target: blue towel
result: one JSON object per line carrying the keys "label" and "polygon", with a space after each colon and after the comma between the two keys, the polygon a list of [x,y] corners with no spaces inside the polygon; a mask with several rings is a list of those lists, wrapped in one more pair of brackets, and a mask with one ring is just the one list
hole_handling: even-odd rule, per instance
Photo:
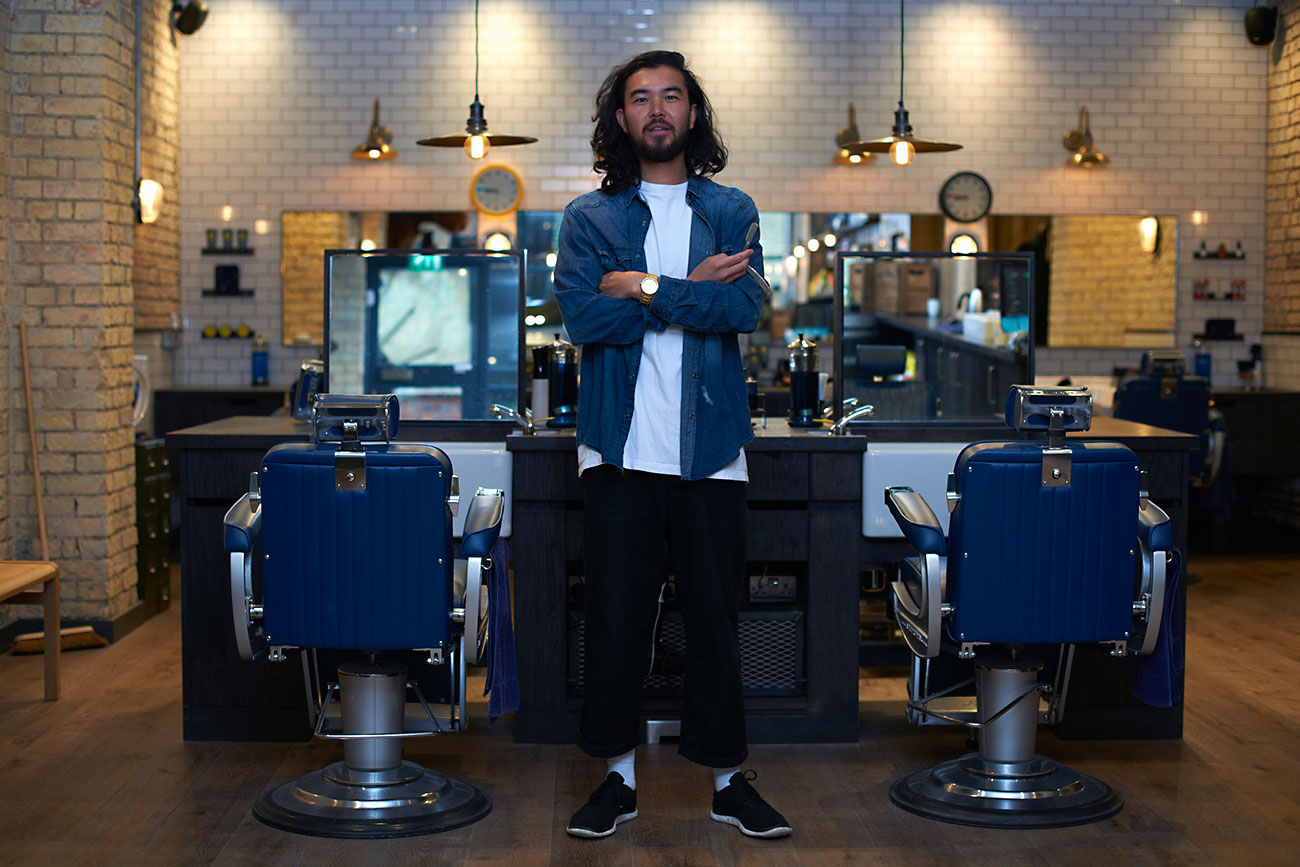
{"label": "blue towel", "polygon": [[518,687],[509,580],[508,547],[505,539],[499,537],[491,550],[492,567],[484,582],[489,588],[489,605],[490,635],[484,696],[489,696],[488,715],[489,726],[504,713],[518,709],[519,703]]}
{"label": "blue towel", "polygon": [[1174,550],[1166,585],[1164,613],[1160,631],[1153,651],[1149,656],[1139,657],[1135,669],[1133,694],[1136,698],[1153,707],[1169,707],[1182,700],[1178,677],[1184,671],[1183,616],[1179,587],[1182,569],[1181,553]]}

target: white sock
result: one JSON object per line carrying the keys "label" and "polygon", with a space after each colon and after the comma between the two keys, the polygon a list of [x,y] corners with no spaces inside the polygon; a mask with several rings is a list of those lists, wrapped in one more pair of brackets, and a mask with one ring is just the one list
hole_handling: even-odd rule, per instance
{"label": "white sock", "polygon": [[739,771],[738,766],[726,769],[715,769],[715,791],[721,791],[727,787],[732,776]]}
{"label": "white sock", "polygon": [[634,764],[635,750],[631,750],[621,755],[608,759],[607,772],[617,772],[622,776],[625,785],[634,790],[636,786]]}

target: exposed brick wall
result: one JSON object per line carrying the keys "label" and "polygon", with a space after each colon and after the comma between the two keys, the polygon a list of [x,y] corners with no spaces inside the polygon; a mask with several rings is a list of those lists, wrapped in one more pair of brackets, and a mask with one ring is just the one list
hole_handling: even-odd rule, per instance
{"label": "exposed brick wall", "polygon": [[180,181],[178,168],[179,150],[179,52],[172,39],[167,19],[172,0],[143,0],[141,28],[142,44],[142,139],[141,158],[142,176],[159,181],[164,189],[164,203],[158,222],[134,226],[133,278],[135,329],[161,329],[170,327],[173,315],[179,316],[179,266]]}
{"label": "exposed brick wall", "polygon": [[[12,385],[14,365],[11,351],[10,288],[11,281],[9,236],[10,232],[10,114],[9,110],[11,89],[9,53],[10,0],[0,0],[0,362],[0,392],[9,397],[8,409],[0,412],[0,558],[13,558],[13,535],[10,517],[9,488],[11,442],[9,416],[15,405]],[[13,613],[0,612],[0,625],[13,618]]]}
{"label": "exposed brick wall", "polygon": [[1279,4],[1278,39],[1271,48],[1268,76],[1269,111],[1267,141],[1267,255],[1265,329],[1273,333],[1264,337],[1265,384],[1273,387],[1300,388],[1300,125],[1297,121],[1297,105],[1300,100],[1300,40],[1295,39],[1300,30],[1300,0],[1286,0]]}
{"label": "exposed brick wall", "polygon": [[[135,602],[134,483],[131,418],[133,171],[133,13],[130,3],[93,0],[59,3],[54,11],[46,0],[10,0],[9,89],[9,317],[28,323],[36,420],[52,558],[61,564],[64,614],[69,618],[111,619]],[[20,380],[11,372],[7,421],[10,452],[7,495],[15,556],[32,556],[37,535]]]}
{"label": "exposed brick wall", "polygon": [[1175,284],[1175,263],[1176,219],[1160,219],[1160,243],[1154,253],[1143,252],[1139,243],[1138,218],[1104,217],[1057,217],[1052,220],[1050,237],[1051,283],[1049,342],[1053,347],[1124,347],[1155,348],[1153,332],[1165,332],[1171,340],[1175,322],[1175,300],[1166,289]]}
{"label": "exposed brick wall", "polygon": [[[323,341],[324,328],[323,313],[323,251],[329,249],[339,249],[348,247],[349,214],[341,212],[305,212],[285,212],[283,219],[285,241],[281,254],[281,283],[291,290],[283,293],[283,321],[294,323],[293,328],[285,332],[283,341],[286,345],[319,344]],[[269,342],[278,342],[276,334],[267,335]]]}
{"label": "exposed brick wall", "polygon": [[[748,191],[763,211],[937,212],[936,190],[956,170],[977,170],[993,183],[997,214],[1172,215],[1179,217],[1177,345],[1186,347],[1208,317],[1232,316],[1253,342],[1263,326],[1264,153],[1267,50],[1248,44],[1241,17],[1254,0],[1093,0],[1089,3],[929,0],[907,2],[906,102],[918,135],[961,142],[961,152],[921,156],[905,170],[881,161],[858,170],[830,165],[834,136],[853,101],[863,136],[886,136],[898,96],[898,0],[767,0],[744,4],[671,0],[640,4],[587,0],[495,0],[481,4],[480,92],[492,130],[539,136],[537,145],[496,149],[486,159],[518,168],[524,178],[526,210],[554,210],[594,186],[588,141],[594,92],[610,66],[645,48],[664,46],[683,51],[706,85],[732,156],[720,180]],[[239,342],[196,339],[204,324],[247,321],[259,331],[280,334],[279,218],[286,210],[388,211],[468,209],[468,183],[479,166],[457,151],[417,147],[414,140],[462,128],[473,90],[473,4],[375,0],[354,4],[320,0],[222,0],[201,30],[182,44],[182,306],[188,320],[185,375],[191,385],[239,385],[247,378],[247,351]],[[202,297],[212,258],[199,256],[204,228],[220,226],[222,205],[233,206],[235,227],[268,221],[243,274],[258,296],[237,301]],[[1241,240],[1248,256],[1219,277],[1247,279],[1246,301],[1191,300],[1192,252],[1202,239],[1212,246]],[[1045,350],[1039,358],[1046,369],[1107,374],[1117,364],[1136,364],[1140,348]],[[1075,125],[1081,103],[1088,104],[1095,141],[1112,163],[1097,173],[1066,169],[1061,134]],[[392,129],[399,158],[378,164],[351,160],[348,153],[365,137],[374,98],[382,99],[382,122]],[[309,350],[284,349],[273,342],[273,382],[287,384]],[[1226,350],[1215,354],[1216,383],[1236,382],[1235,360]],[[266,153],[248,158],[249,137],[270,129],[276,137]],[[1209,223],[1193,228],[1192,211],[1208,213]],[[633,5],[654,15],[624,15]]]}

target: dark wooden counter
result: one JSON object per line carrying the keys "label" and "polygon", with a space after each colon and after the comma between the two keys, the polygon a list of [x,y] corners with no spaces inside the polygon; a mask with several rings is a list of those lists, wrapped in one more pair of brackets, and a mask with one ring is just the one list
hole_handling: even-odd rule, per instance
{"label": "dark wooden counter", "polygon": [[[790,428],[781,420],[769,419],[746,449],[750,469],[748,534],[750,569],[795,576],[799,589],[795,600],[748,605],[758,616],[798,618],[802,646],[797,687],[782,694],[748,695],[745,705],[752,742],[857,741],[858,735],[859,605],[864,574],[911,555],[902,541],[865,539],[861,533],[862,455],[869,441],[968,441],[1004,438],[1010,433],[997,425],[915,425],[869,422],[861,428],[869,435],[840,437]],[[182,641],[185,738],[220,740],[288,740],[308,737],[301,669],[295,664],[244,663],[235,652],[221,518],[244,491],[264,452],[279,442],[308,440],[307,425],[285,418],[237,417],[171,433],[167,439],[181,483]],[[582,563],[582,497],[572,432],[545,432],[526,438],[506,422],[454,427],[402,423],[398,438],[410,441],[505,440],[514,457],[513,530],[511,545],[521,704],[515,719],[516,738],[528,742],[571,742],[581,698],[572,689],[570,663],[574,604],[569,591]],[[1152,709],[1132,700],[1130,665],[1108,658],[1078,664],[1063,734],[1093,737],[1178,737],[1181,733],[1182,708]],[[1088,436],[1123,441],[1137,453],[1153,498],[1174,517],[1176,541],[1185,547],[1187,503],[1187,454],[1196,438],[1099,416]],[[674,717],[670,698],[647,697],[647,716]]]}

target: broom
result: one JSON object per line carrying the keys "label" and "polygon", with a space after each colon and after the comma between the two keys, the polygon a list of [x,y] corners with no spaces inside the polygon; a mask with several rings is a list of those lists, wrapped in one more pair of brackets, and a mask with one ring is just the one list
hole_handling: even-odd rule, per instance
{"label": "broom", "polygon": [[[49,561],[49,551],[37,443],[31,387],[26,322],[19,322],[19,329],[22,369],[30,453],[42,560]],[[106,646],[108,641],[93,631],[91,626],[61,628],[59,632],[60,651]],[[18,635],[10,651],[15,655],[42,653],[44,648],[44,631]]]}

